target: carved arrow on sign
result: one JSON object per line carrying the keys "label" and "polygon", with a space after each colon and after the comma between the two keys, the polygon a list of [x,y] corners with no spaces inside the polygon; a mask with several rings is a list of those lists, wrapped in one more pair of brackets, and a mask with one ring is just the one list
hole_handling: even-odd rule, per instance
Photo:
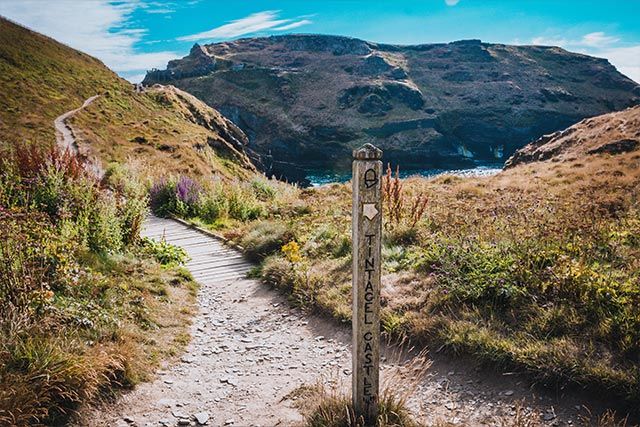
{"label": "carved arrow on sign", "polygon": [[364,216],[368,218],[371,221],[379,213],[375,205],[376,204],[369,203],[365,203],[363,206],[363,212]]}

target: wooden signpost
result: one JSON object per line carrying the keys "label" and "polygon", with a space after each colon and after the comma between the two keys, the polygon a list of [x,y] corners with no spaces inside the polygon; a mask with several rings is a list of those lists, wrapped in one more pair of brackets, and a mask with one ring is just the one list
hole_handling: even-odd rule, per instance
{"label": "wooden signpost", "polygon": [[382,175],[382,151],[370,144],[353,151],[353,175],[352,180],[353,192],[352,231],[353,257],[353,307],[352,392],[353,406],[357,417],[362,417],[368,427],[376,424],[378,414],[379,392],[380,324],[381,235],[382,231],[381,179]]}

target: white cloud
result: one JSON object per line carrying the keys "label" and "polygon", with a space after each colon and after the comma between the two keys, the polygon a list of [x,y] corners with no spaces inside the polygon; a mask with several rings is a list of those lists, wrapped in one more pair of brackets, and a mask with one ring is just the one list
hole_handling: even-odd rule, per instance
{"label": "white cloud", "polygon": [[636,82],[640,84],[640,45],[634,45],[636,46],[622,47],[612,47],[597,51],[593,53],[596,56],[607,58],[618,70]]}
{"label": "white cloud", "polygon": [[449,6],[454,6],[458,4],[460,0],[445,0],[446,5]]}
{"label": "white cloud", "polygon": [[165,51],[150,53],[137,53],[134,47],[146,33],[145,29],[127,27],[128,18],[136,8],[150,6],[137,0],[115,3],[105,0],[86,0],[81,2],[74,0],[58,0],[44,4],[39,0],[2,0],[0,4],[0,14],[19,23],[77,49],[97,57],[112,69],[125,75],[136,72],[139,74],[151,68],[164,67],[168,61],[179,56],[176,52]]}
{"label": "white cloud", "polygon": [[636,82],[640,82],[640,45],[620,46],[620,38],[601,32],[593,32],[584,35],[579,39],[573,40],[558,36],[542,36],[531,39],[531,43],[536,45],[555,46],[559,46],[568,50],[602,58],[606,58],[612,64],[622,73]]}
{"label": "white cloud", "polygon": [[583,36],[581,42],[584,46],[595,47],[603,47],[608,46],[619,41],[619,38],[608,36],[603,32],[593,32]]}
{"label": "white cloud", "polygon": [[158,9],[147,9],[145,12],[149,14],[169,14],[175,12],[175,10],[171,9],[166,9],[160,8]]}
{"label": "white cloud", "polygon": [[535,45],[548,46],[562,46],[567,44],[568,40],[561,38],[548,37],[542,36],[532,38],[531,43]]}
{"label": "white cloud", "polygon": [[270,30],[283,31],[312,23],[312,21],[305,19],[295,22],[291,19],[279,19],[279,11],[272,10],[255,13],[248,16],[228,23],[210,30],[190,35],[179,37],[178,40],[183,41],[196,41],[206,39],[223,39],[232,38],[255,33],[261,31]]}
{"label": "white cloud", "polygon": [[304,20],[297,21],[292,23],[277,27],[273,28],[274,31],[284,31],[300,27],[304,25],[307,25],[312,23],[312,21],[307,19],[302,19]]}

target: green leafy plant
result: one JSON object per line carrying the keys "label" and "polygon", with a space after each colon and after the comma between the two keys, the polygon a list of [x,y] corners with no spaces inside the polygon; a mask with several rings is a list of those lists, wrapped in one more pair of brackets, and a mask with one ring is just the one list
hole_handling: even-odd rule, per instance
{"label": "green leafy plant", "polygon": [[156,258],[160,264],[167,266],[175,266],[184,264],[189,260],[189,256],[183,248],[171,244],[163,240],[159,240],[159,241],[147,238],[143,238],[143,242],[144,246],[148,252]]}

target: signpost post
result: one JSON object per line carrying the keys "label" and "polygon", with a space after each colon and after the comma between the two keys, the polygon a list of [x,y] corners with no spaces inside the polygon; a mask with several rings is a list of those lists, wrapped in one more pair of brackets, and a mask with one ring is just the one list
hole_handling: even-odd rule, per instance
{"label": "signpost post", "polygon": [[382,231],[381,179],[382,175],[382,151],[370,144],[353,151],[353,175],[352,180],[353,192],[352,231],[353,257],[353,306],[352,393],[353,405],[356,416],[364,418],[365,426],[375,426],[378,414],[379,392],[380,324],[381,237]]}

